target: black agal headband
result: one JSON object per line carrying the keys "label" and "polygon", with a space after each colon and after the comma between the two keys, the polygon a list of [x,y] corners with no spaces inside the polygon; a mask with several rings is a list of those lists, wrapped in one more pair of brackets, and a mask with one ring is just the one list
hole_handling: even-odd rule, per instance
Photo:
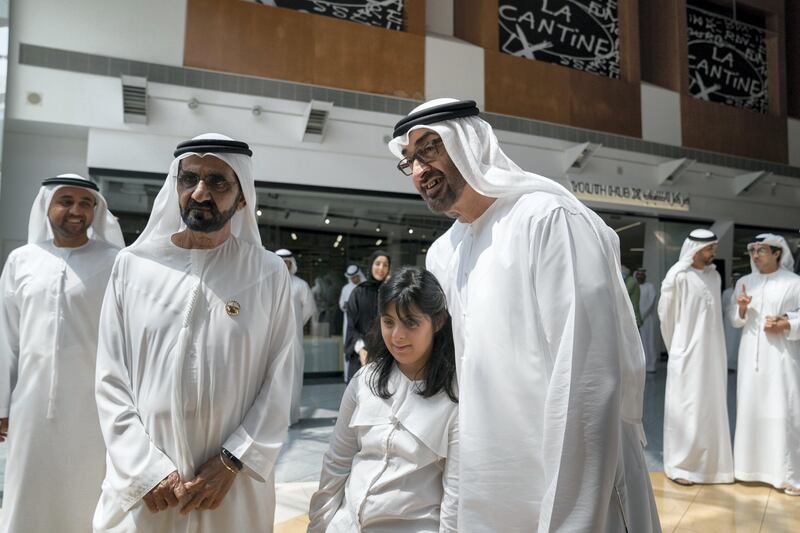
{"label": "black agal headband", "polygon": [[712,233],[710,236],[703,237],[693,236],[690,234],[688,238],[693,241],[698,242],[711,242],[716,241],[718,240],[717,236]]}
{"label": "black agal headband", "polygon": [[77,178],[65,177],[54,177],[52,178],[48,178],[42,181],[42,186],[63,185],[81,187],[91,189],[99,192],[99,188],[97,184],[91,181]]}
{"label": "black agal headband", "polygon": [[177,157],[182,154],[187,153],[228,153],[244,155],[251,157],[252,153],[247,143],[240,141],[221,139],[192,139],[178,144],[173,155]]}
{"label": "black agal headband", "polygon": [[419,125],[428,125],[448,120],[479,115],[479,110],[474,100],[467,100],[465,101],[452,102],[439,105],[413,113],[409,115],[397,122],[394,128],[393,137],[398,137],[405,134],[413,127]]}

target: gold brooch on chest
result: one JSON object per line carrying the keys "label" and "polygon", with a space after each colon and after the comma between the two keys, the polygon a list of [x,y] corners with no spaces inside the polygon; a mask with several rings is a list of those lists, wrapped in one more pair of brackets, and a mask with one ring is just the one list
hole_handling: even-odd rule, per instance
{"label": "gold brooch on chest", "polygon": [[225,309],[226,313],[230,316],[238,316],[241,308],[239,303],[234,300],[229,300],[225,305]]}

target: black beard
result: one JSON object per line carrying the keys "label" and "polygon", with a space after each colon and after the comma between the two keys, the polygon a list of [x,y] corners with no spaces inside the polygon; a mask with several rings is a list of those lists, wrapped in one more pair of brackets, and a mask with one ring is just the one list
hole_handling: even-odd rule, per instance
{"label": "black beard", "polygon": [[463,190],[465,184],[465,180],[459,176],[460,182],[460,186],[457,191],[453,186],[453,181],[441,172],[431,173],[427,181],[438,177],[442,179],[446,188],[442,196],[436,199],[432,199],[426,196],[423,198],[429,210],[435,213],[448,213],[455,203]]}
{"label": "black beard", "polygon": [[[190,230],[206,233],[209,233],[221,230],[236,212],[239,201],[239,197],[230,209],[224,212],[219,211],[215,203],[211,201],[201,202],[197,202],[190,198],[185,209],[181,209],[181,217],[183,221]],[[196,208],[205,208],[209,210],[207,218],[201,215],[202,212],[192,210]]]}

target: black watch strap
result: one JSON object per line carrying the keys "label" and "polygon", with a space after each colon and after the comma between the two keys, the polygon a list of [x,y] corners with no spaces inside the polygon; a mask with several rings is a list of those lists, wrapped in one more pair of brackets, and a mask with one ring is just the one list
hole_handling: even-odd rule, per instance
{"label": "black watch strap", "polygon": [[230,461],[236,468],[239,472],[244,466],[242,462],[229,451],[223,447],[221,451],[224,457]]}

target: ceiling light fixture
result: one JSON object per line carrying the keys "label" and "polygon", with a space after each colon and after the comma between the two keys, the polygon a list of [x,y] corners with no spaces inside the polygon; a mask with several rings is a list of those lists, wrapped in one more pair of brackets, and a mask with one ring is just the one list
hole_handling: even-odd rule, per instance
{"label": "ceiling light fixture", "polygon": [[298,240],[298,237],[296,233],[292,232],[291,235],[290,234],[292,240],[294,241]]}
{"label": "ceiling light fixture", "polygon": [[256,211],[256,215],[259,217],[263,216],[262,215],[262,211],[263,210],[259,209]]}

